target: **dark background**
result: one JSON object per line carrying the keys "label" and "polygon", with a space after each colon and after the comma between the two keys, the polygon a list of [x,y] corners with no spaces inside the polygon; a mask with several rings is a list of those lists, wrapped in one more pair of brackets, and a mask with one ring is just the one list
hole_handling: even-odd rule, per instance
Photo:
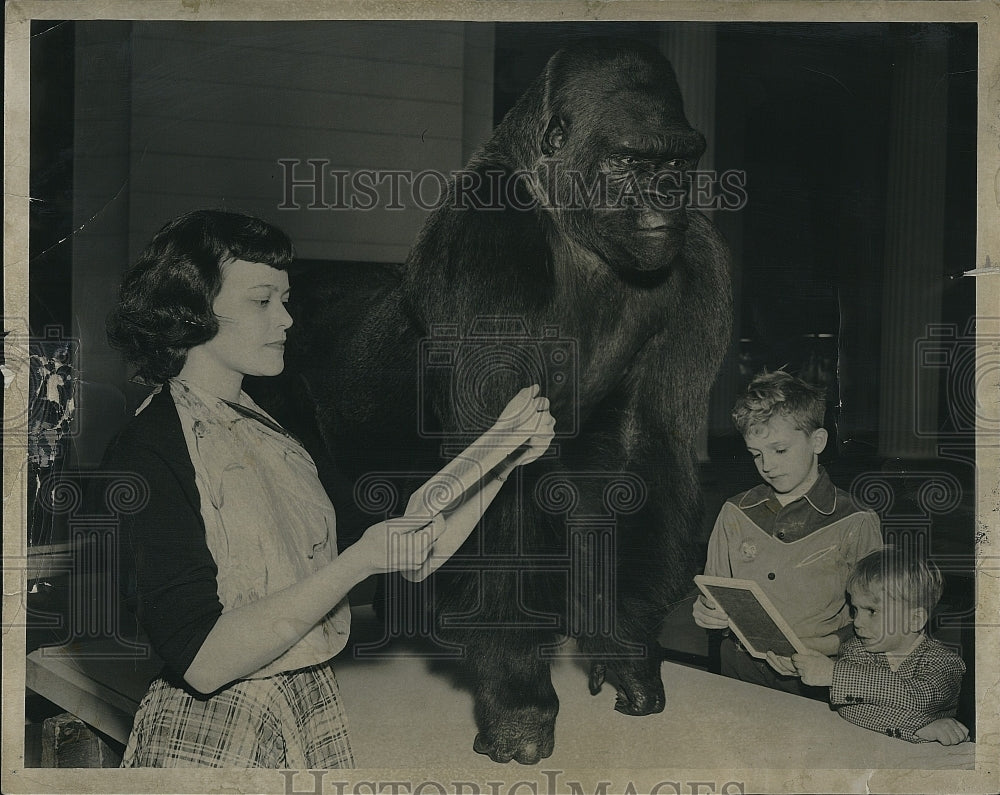
{"label": "dark background", "polygon": [[[737,347],[722,376],[744,383],[757,371],[782,367],[829,386],[832,409],[829,425],[835,436],[828,455],[835,456],[853,442],[873,454],[878,451],[882,321],[891,85],[899,48],[939,43],[948,50],[947,127],[940,139],[946,155],[946,180],[937,188],[945,195],[944,254],[940,264],[941,315],[935,320],[964,328],[974,313],[975,281],[960,274],[975,267],[976,39],[974,24],[726,24],[717,25],[716,125],[705,134],[713,140],[717,172],[735,169],[746,172],[749,202],[740,212],[715,214],[733,249],[739,287]],[[74,22],[37,22],[32,51],[32,97],[30,322],[33,335],[43,336],[46,327],[73,328],[70,232],[73,226],[74,34]],[[657,44],[660,30],[650,23],[530,24],[496,24],[493,118],[498,122],[559,46],[586,35],[617,35]],[[739,453],[740,442],[717,410],[710,432],[712,459],[726,460]],[[951,422],[947,380],[941,380],[937,420],[943,429]],[[841,384],[840,372],[851,372],[851,384]],[[972,427],[959,428],[971,439]]]}

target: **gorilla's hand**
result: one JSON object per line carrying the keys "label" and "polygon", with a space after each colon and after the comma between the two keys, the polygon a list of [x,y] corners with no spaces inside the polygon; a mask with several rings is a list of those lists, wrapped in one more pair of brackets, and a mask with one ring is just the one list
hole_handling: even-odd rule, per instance
{"label": "gorilla's hand", "polygon": [[[507,676],[484,682],[477,691],[476,713],[479,730],[474,742],[474,751],[487,755],[495,762],[504,763],[514,760],[521,764],[536,764],[553,753],[555,722],[559,704],[555,691],[547,674],[547,667],[531,657],[525,659],[514,657],[513,666],[505,665],[502,672]],[[512,662],[493,660],[489,662]]]}
{"label": "gorilla's hand", "polygon": [[593,662],[590,669],[589,684],[591,694],[596,696],[607,678],[617,688],[616,710],[626,715],[639,716],[662,712],[665,706],[665,693],[660,674],[660,658],[654,654],[650,659],[630,660],[618,660],[609,663]]}
{"label": "gorilla's hand", "polygon": [[543,707],[531,706],[517,709],[491,725],[488,730],[481,731],[475,736],[474,749],[477,753],[488,755],[494,762],[505,763],[513,760],[526,765],[535,764],[552,755],[554,747],[554,728],[555,714],[550,713]]}

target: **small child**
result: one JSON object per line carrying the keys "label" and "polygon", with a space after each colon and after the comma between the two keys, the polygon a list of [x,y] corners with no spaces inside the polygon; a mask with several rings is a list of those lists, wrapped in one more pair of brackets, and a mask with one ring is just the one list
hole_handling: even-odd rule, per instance
{"label": "small child", "polygon": [[[851,630],[844,589],[854,563],[882,544],[877,514],[854,505],[846,492],[835,487],[817,460],[829,436],[823,427],[825,396],[823,391],[783,371],[758,375],[734,405],[733,418],[765,483],[729,499],[722,507],[709,540],[705,575],[756,580],[802,641],[825,655],[835,655]],[[721,643],[721,672],[726,676],[826,701],[823,689],[806,687],[795,674],[781,676],[765,661],[750,656],[731,635]],[[708,629],[727,629],[728,615],[703,595],[694,602],[693,612],[696,623]]]}
{"label": "small child", "polygon": [[768,659],[778,670],[795,672],[807,684],[829,687],[830,703],[844,719],[868,729],[913,742],[936,741],[948,746],[968,740],[968,729],[955,718],[965,664],[959,655],[926,636],[924,629],[944,587],[940,571],[932,562],[903,555],[891,548],[868,555],[859,562],[847,583],[856,637],[846,642],[836,662],[819,653],[796,654],[789,658],[777,657],[770,651]]}

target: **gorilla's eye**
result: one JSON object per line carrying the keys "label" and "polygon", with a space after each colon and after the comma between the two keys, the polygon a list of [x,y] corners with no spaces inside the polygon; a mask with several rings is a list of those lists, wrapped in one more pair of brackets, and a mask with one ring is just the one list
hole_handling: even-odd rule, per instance
{"label": "gorilla's eye", "polygon": [[666,162],[665,165],[668,168],[678,170],[684,170],[688,168],[692,165],[691,160],[684,158],[675,158]]}
{"label": "gorilla's eye", "polygon": [[615,158],[616,162],[621,165],[630,168],[638,165],[641,161],[636,157],[629,155],[622,155]]}

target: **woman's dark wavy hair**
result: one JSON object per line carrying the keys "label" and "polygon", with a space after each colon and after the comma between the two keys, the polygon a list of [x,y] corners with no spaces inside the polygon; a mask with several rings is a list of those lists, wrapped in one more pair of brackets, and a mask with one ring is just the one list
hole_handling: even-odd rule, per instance
{"label": "woman's dark wavy hair", "polygon": [[243,214],[216,210],[195,210],[168,222],[156,233],[135,264],[123,277],[117,305],[106,320],[107,339],[136,369],[136,379],[148,384],[159,385],[177,375],[183,366],[189,349],[212,339],[218,331],[218,321],[211,307],[222,285],[222,266],[229,261],[240,260],[266,264],[281,270],[287,269],[294,257],[293,245],[285,233],[260,219]]}

